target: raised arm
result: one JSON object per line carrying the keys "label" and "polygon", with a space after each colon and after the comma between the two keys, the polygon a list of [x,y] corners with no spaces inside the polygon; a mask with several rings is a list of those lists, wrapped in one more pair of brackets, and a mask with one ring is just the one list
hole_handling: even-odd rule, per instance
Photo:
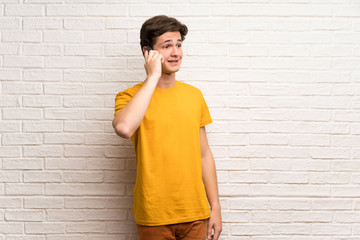
{"label": "raised arm", "polygon": [[154,92],[159,80],[161,76],[161,63],[163,60],[163,56],[156,51],[153,50],[149,52],[147,50],[144,55],[145,57],[145,62],[144,66],[148,75],[148,76],[143,85],[125,106],[118,112],[113,120],[112,124],[114,128],[116,133],[121,137],[126,138],[130,138],[139,126],[143,119],[148,107],[152,96]]}

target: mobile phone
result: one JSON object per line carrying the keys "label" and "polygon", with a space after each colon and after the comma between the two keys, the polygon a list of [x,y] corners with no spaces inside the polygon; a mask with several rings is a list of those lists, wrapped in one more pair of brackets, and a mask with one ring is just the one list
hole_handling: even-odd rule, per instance
{"label": "mobile phone", "polygon": [[150,46],[146,46],[146,51],[154,50],[150,47]]}

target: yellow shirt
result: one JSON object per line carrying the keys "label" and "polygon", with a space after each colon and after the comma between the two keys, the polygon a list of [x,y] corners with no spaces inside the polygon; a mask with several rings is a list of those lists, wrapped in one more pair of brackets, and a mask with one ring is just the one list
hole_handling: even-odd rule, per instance
{"label": "yellow shirt", "polygon": [[[151,226],[171,224],[198,220],[210,217],[210,212],[202,177],[201,154],[199,131],[201,127],[212,122],[208,108],[200,89],[185,83],[176,80],[173,88],[156,88],[154,92],[145,115],[139,127],[131,138],[136,154],[137,173],[135,186],[133,190],[134,201],[133,210],[135,220],[138,224]],[[141,82],[130,88],[118,93],[115,100],[115,115],[121,110],[145,83]]]}

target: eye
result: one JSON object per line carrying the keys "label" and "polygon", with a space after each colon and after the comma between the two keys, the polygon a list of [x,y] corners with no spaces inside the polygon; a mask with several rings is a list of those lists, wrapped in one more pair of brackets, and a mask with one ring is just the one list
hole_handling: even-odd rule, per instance
{"label": "eye", "polygon": [[181,48],[182,45],[180,44],[178,44],[177,47]]}
{"label": "eye", "polygon": [[168,45],[163,46],[164,49],[166,49],[170,46]]}

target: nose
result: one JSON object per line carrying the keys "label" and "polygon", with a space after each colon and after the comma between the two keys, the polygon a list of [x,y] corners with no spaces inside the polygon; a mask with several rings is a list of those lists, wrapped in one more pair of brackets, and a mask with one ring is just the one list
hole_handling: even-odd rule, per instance
{"label": "nose", "polygon": [[176,56],[180,54],[181,50],[181,48],[179,48],[176,46],[173,48],[172,49],[171,54],[172,56]]}

